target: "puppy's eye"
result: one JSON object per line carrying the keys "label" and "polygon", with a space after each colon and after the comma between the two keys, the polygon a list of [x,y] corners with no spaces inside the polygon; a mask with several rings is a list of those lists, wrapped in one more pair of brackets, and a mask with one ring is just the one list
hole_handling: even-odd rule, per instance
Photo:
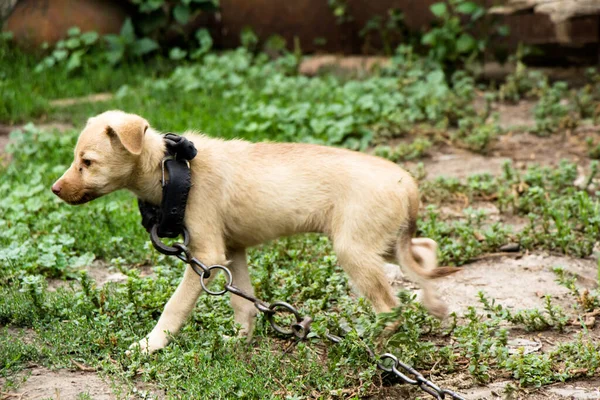
{"label": "puppy's eye", "polygon": [[92,163],[91,160],[88,159],[84,159],[83,162],[85,166],[89,167],[91,164]]}

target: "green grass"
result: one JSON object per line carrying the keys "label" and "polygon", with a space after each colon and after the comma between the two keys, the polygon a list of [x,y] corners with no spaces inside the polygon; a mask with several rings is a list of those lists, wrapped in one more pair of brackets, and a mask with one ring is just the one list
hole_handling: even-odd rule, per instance
{"label": "green grass", "polygon": [[[11,163],[0,170],[0,376],[7,379],[5,387],[18,384],[18,373],[32,363],[55,368],[69,368],[74,360],[92,366],[122,385],[124,397],[139,379],[167,392],[170,397],[201,398],[245,398],[362,397],[379,394],[382,376],[368,355],[367,346],[392,353],[437,380],[463,372],[474,382],[486,382],[509,375],[521,386],[536,386],[599,373],[598,347],[585,327],[567,327],[565,314],[581,315],[600,306],[597,290],[583,295],[569,275],[558,271],[558,279],[572,292],[573,310],[563,310],[548,299],[544,310],[509,311],[482,293],[480,299],[484,313],[471,310],[442,324],[431,318],[407,291],[398,294],[402,307],[379,321],[365,300],[353,294],[326,237],[307,235],[273,241],[251,251],[252,279],[258,296],[268,301],[286,300],[314,318],[313,332],[347,333],[341,345],[331,346],[316,336],[300,344],[275,336],[263,317],[259,318],[255,341],[249,345],[235,338],[236,330],[227,297],[201,296],[189,322],[167,348],[150,356],[125,357],[125,349],[151,330],[181,277],[183,264],[155,253],[140,222],[134,197],[118,192],[84,206],[72,207],[58,201],[48,188],[70,163],[78,128],[61,133],[41,130],[32,124],[12,136]],[[211,54],[200,63],[175,66],[165,63],[124,66],[118,69],[84,68],[74,76],[58,70],[31,73],[37,59],[3,47],[0,122],[9,123],[44,119],[68,121],[79,127],[89,116],[114,107],[144,115],[158,129],[177,132],[193,127],[219,137],[313,142],[359,149],[406,135],[409,131],[456,132],[444,137],[455,145],[485,152],[499,132],[495,120],[474,111],[475,81],[461,71],[447,81],[441,70],[414,59],[381,74],[353,80],[327,75],[310,79],[294,74],[294,59],[288,56],[274,62],[241,49],[221,55]],[[512,241],[531,251],[545,250],[578,257],[590,257],[600,234],[600,204],[597,195],[573,186],[578,166],[565,161],[556,168],[532,167],[524,171],[507,164],[501,176],[473,175],[463,182],[446,178],[421,183],[424,204],[418,234],[437,240],[441,264],[463,265]],[[579,332],[577,336],[546,354],[509,354],[507,342],[512,330]],[[470,203],[487,199],[503,214],[529,218],[529,224],[520,232],[503,223],[489,224],[487,214],[475,208],[461,209],[460,218],[450,219],[442,209],[466,198]],[[436,133],[397,147],[377,149],[394,160],[423,158],[439,139]],[[101,289],[82,269],[96,259],[128,275],[125,283],[107,283]],[[551,118],[561,88],[552,87],[537,109],[545,133],[556,133],[558,123]],[[48,100],[108,91],[117,93],[110,101],[53,108]],[[399,321],[397,331],[390,337],[379,336],[385,320]],[[47,289],[49,278],[69,282],[54,292]],[[138,266],[152,266],[153,277],[141,277]],[[525,91],[512,87],[510,96],[521,96]],[[30,337],[25,341],[14,331],[22,329]]]}
{"label": "green grass", "polygon": [[70,74],[65,70],[56,68],[38,73],[34,72],[34,68],[39,61],[39,57],[25,53],[0,40],[0,58],[2,62],[2,69],[0,73],[0,122],[11,124],[19,123],[33,119],[45,118],[51,109],[49,102],[55,99],[75,97],[96,93],[115,91],[125,84],[139,84],[143,77],[149,78],[160,76],[168,67],[165,62],[152,62],[153,68],[148,70],[148,66],[140,63],[123,65],[119,68],[113,68],[107,65],[101,68],[93,68],[85,64],[81,72]]}

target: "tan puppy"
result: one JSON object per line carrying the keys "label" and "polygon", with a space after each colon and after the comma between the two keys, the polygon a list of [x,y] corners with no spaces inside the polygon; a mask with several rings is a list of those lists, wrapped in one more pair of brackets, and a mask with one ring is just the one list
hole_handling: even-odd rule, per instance
{"label": "tan puppy", "polygon": [[[189,247],[193,255],[208,265],[229,263],[235,285],[247,292],[253,293],[246,260],[246,248],[282,236],[305,232],[323,232],[332,239],[339,262],[360,292],[369,299],[377,312],[388,312],[398,303],[381,267],[387,259],[400,263],[420,283],[424,291],[423,302],[433,315],[443,317],[447,308],[436,296],[428,280],[454,272],[456,268],[437,268],[436,243],[430,239],[411,239],[415,232],[419,200],[417,185],[408,173],[390,161],[356,152],[335,148],[304,144],[251,143],[239,140],[226,141],[188,133],[186,137],[195,143],[199,155],[191,162],[192,184],[184,221],[192,237]],[[52,187],[53,192],[70,204],[81,204],[118,189],[128,189],[141,199],[158,205],[161,201],[161,163],[165,150],[163,139],[142,117],[118,111],[109,111],[89,119],[78,140],[72,165]],[[157,324],[148,337],[138,342],[142,350],[152,352],[168,344],[168,334],[176,334],[185,322],[202,290],[198,277],[188,265],[182,281],[167,304]],[[231,296],[236,322],[242,326],[242,333],[251,337],[256,310],[252,303],[236,296]]]}

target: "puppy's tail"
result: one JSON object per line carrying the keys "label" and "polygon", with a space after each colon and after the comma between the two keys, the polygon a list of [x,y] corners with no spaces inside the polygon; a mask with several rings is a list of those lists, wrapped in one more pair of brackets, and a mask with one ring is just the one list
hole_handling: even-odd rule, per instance
{"label": "puppy's tail", "polygon": [[407,268],[412,272],[422,278],[429,279],[434,279],[446,276],[460,271],[460,268],[452,267],[438,267],[437,256],[437,243],[431,239],[427,238],[412,238],[405,236],[400,238],[397,247],[397,257],[399,262],[403,267]]}

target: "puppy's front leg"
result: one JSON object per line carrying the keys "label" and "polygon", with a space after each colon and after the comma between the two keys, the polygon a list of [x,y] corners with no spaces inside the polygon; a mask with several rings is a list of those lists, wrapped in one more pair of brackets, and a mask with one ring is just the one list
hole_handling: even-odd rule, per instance
{"label": "puppy's front leg", "polygon": [[[184,275],[183,279],[172,296],[167,303],[159,320],[148,336],[132,346],[133,347],[139,345],[141,351],[150,353],[163,348],[169,343],[168,334],[174,335],[178,333],[193,309],[202,290],[199,277],[190,266],[187,266]],[[196,257],[207,265],[220,264],[225,263],[225,257]],[[208,284],[214,275],[204,281]]]}
{"label": "puppy's front leg", "polygon": [[[246,257],[245,249],[240,248],[236,249],[228,249],[228,257],[231,261],[229,267],[233,277],[233,284],[246,293],[250,295],[254,296],[254,290],[250,278]],[[247,340],[251,341],[257,310],[253,303],[243,298],[231,294],[231,302],[234,312],[234,321],[241,326],[239,336],[246,336]]]}

